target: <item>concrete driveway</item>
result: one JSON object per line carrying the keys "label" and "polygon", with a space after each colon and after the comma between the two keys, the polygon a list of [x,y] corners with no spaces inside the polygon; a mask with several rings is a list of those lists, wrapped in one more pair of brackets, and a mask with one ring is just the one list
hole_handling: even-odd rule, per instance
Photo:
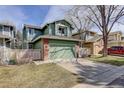
{"label": "concrete driveway", "polygon": [[[64,63],[62,62],[57,64],[64,68],[68,70],[74,74],[79,76],[78,80],[79,84],[73,87],[109,87],[108,85],[113,81],[123,75],[124,75],[124,66],[120,66],[120,67],[107,64],[101,63],[97,63],[84,59],[78,59],[78,63],[74,62],[75,63],[69,62],[64,62]],[[86,79],[85,80],[85,81],[82,80]]]}

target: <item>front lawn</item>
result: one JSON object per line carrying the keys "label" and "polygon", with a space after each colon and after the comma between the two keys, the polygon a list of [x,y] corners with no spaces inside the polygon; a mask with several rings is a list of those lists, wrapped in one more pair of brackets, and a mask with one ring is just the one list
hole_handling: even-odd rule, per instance
{"label": "front lawn", "polygon": [[124,65],[124,57],[112,56],[103,57],[101,56],[92,56],[92,57],[87,59],[97,62],[105,63],[114,65],[119,66]]}
{"label": "front lawn", "polygon": [[41,88],[45,87],[46,88],[59,87],[63,88],[64,87],[71,87],[77,84],[77,76],[68,71],[61,67],[55,64],[51,64],[53,63],[49,64],[45,64],[39,65],[38,66],[34,64],[30,64],[18,66],[0,66],[0,87],[16,87],[18,88],[23,87],[21,88],[26,87],[32,87],[37,88],[35,87]]}

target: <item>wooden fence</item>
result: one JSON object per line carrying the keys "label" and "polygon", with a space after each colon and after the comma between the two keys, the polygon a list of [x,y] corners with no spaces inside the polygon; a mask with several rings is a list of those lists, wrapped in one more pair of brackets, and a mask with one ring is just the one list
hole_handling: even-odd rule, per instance
{"label": "wooden fence", "polygon": [[26,58],[31,58],[33,60],[41,60],[42,59],[41,56],[42,58],[41,54],[41,50],[39,49],[17,49],[13,50],[10,52],[15,53],[16,57],[19,58],[25,59]]}
{"label": "wooden fence", "polygon": [[41,60],[42,58],[42,54],[40,49],[11,49],[5,48],[7,49],[0,49],[0,59],[1,63],[3,63],[7,64],[8,61],[14,59],[16,59],[18,61],[23,61],[28,60],[26,61],[31,60]]}

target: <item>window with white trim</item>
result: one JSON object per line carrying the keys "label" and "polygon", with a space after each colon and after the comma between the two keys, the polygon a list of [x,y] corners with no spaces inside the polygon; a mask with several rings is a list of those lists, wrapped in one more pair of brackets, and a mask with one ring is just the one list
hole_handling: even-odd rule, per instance
{"label": "window with white trim", "polygon": [[34,29],[29,29],[29,34],[32,35],[34,34]]}
{"label": "window with white trim", "polygon": [[58,25],[58,27],[57,31],[58,35],[63,36],[67,36],[67,27],[66,26],[62,26]]}

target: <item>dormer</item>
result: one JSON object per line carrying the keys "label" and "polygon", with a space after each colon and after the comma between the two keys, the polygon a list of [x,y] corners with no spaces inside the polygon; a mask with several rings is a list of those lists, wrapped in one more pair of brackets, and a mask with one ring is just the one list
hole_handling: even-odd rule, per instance
{"label": "dormer", "polygon": [[46,24],[43,26],[42,27],[45,35],[49,35],[58,36],[67,37],[71,37],[73,28],[72,27],[70,23],[65,20],[60,20],[52,22]]}

